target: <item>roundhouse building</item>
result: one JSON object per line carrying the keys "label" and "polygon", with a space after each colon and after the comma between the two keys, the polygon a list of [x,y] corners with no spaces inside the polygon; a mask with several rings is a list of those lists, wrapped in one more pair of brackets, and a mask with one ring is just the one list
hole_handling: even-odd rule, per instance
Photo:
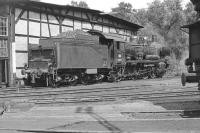
{"label": "roundhouse building", "polygon": [[143,28],[138,25],[117,17],[102,12],[97,10],[83,8],[66,5],[58,5],[28,0],[0,0],[0,85],[7,84],[10,86],[14,85],[16,79],[22,78],[21,71],[25,63],[28,63],[28,50],[31,45],[39,45],[39,39],[45,38],[49,38],[58,34],[62,32],[71,31],[78,29],[81,29],[85,31],[93,29],[101,31],[107,33],[112,33],[117,34],[121,36],[127,41],[129,41],[131,37],[136,35],[139,28]]}

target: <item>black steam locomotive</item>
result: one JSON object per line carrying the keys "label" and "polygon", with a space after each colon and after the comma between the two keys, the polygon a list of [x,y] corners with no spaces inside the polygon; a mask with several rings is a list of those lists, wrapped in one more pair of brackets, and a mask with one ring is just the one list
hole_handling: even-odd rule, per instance
{"label": "black steam locomotive", "polygon": [[86,32],[80,30],[71,31],[62,33],[57,36],[50,39],[41,39],[38,46],[34,46],[29,48],[29,60],[28,65],[25,65],[23,71],[22,69],[22,74],[26,75],[25,79],[25,83],[32,86],[37,85],[41,83],[46,86],[54,86],[52,87],[63,85],[74,85],[78,83],[85,84],[103,81],[110,81],[110,82],[128,79],[154,78],[164,76],[166,65],[166,60],[160,58],[157,54],[155,49],[153,50],[148,46],[137,45],[130,43],[125,42],[123,38],[115,34],[105,33],[98,31],[93,30]]}
{"label": "black steam locomotive", "polygon": [[[186,65],[188,69],[188,73],[192,73],[191,74],[186,76],[187,75],[183,73],[181,78],[182,84],[184,87],[186,83],[187,82],[191,83],[193,82],[197,82],[198,84],[198,88],[200,91],[200,21],[198,21],[192,24],[183,26],[182,28],[188,28],[189,30],[189,58],[185,60],[185,65]],[[195,6],[195,10],[200,14],[200,1],[198,0],[191,0],[191,1],[194,5]]]}

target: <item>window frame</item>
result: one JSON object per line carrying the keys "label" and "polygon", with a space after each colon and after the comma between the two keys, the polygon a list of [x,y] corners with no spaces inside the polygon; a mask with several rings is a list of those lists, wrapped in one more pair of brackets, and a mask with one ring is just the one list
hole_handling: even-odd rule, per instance
{"label": "window frame", "polygon": [[[8,36],[8,17],[0,16],[0,23],[2,22],[4,24],[4,21],[1,21],[5,19],[6,21],[5,25],[1,25],[0,25],[0,29],[1,33],[0,31],[0,37],[4,37]],[[4,28],[6,28],[5,32],[4,29]],[[5,34],[2,33],[6,32],[5,33]]]}

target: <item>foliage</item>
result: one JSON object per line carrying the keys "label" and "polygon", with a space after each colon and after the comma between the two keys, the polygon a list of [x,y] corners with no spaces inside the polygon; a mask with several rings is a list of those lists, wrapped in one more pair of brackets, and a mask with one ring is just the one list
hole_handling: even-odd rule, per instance
{"label": "foliage", "polygon": [[[133,9],[133,12],[131,18],[132,20],[130,21],[135,22],[137,21],[138,24],[145,26],[147,23],[148,25],[149,20],[148,19],[148,15],[146,10],[144,9],[138,9],[137,11]],[[136,21],[133,20],[136,19]]]}
{"label": "foliage", "polygon": [[118,5],[118,7],[112,8],[112,12],[114,13],[113,16],[123,19],[129,21],[131,20],[130,12],[132,12],[132,5],[130,3],[120,2]]}
{"label": "foliage", "polygon": [[133,9],[131,4],[129,3],[120,2],[118,6],[118,7],[112,9],[113,12],[117,12],[129,19],[129,21],[140,24],[140,25],[144,26],[144,28],[140,30],[139,35],[141,35],[151,37],[155,37],[157,42],[164,44],[165,47],[168,47],[175,56],[175,58],[180,60],[182,53],[188,45],[188,35],[181,31],[180,28],[183,25],[194,22],[197,20],[197,15],[192,4],[190,3],[187,4],[185,9],[184,10],[181,4],[182,0],[154,0],[153,2],[149,4],[147,9],[138,9],[140,10]]}
{"label": "foliage", "polygon": [[190,24],[195,22],[196,20],[197,22],[198,17],[197,13],[194,9],[194,7],[192,3],[190,1],[188,4],[187,2],[186,9],[184,11],[185,16],[186,24]]}
{"label": "foliage", "polygon": [[180,29],[181,25],[183,25],[183,16],[181,4],[181,0],[166,0],[163,2],[157,1],[159,0],[155,0],[154,2],[150,4],[147,12],[148,14],[148,18],[149,22],[151,22],[155,28],[156,28],[160,35],[164,37],[165,41],[168,46],[173,45],[175,45],[179,43],[179,39],[183,38],[180,36],[182,35]]}
{"label": "foliage", "polygon": [[89,8],[88,4],[86,2],[82,1],[79,2],[75,1],[71,1],[71,5],[77,7],[85,8]]}
{"label": "foliage", "polygon": [[112,8],[113,13],[114,12],[117,12],[122,14],[126,14],[125,15],[130,12],[132,11],[132,5],[129,3],[121,2],[117,5],[119,6],[115,8]]}

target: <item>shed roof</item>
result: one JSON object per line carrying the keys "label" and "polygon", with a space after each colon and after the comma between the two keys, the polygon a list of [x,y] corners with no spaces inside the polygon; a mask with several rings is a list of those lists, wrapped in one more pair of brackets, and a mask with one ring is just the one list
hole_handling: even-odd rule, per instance
{"label": "shed roof", "polygon": [[128,26],[133,27],[138,30],[138,29],[143,28],[143,27],[137,24],[131,22],[127,20],[125,20],[121,18],[116,17],[112,15],[104,13],[104,12],[97,10],[85,8],[78,7],[67,5],[60,5],[48,3],[38,1],[30,0],[0,0],[0,3],[13,4],[28,3],[29,5],[33,5],[41,7],[48,7],[62,9],[71,9],[79,11],[83,11],[88,12],[109,18],[110,19],[123,23],[123,24]]}
{"label": "shed roof", "polygon": [[182,26],[181,28],[189,28],[200,27],[200,20],[194,23]]}
{"label": "shed roof", "polygon": [[89,30],[88,32],[92,34],[101,36],[107,39],[118,41],[123,42],[125,42],[124,37],[123,39],[120,35],[109,33],[104,33],[100,31],[96,30]]}

